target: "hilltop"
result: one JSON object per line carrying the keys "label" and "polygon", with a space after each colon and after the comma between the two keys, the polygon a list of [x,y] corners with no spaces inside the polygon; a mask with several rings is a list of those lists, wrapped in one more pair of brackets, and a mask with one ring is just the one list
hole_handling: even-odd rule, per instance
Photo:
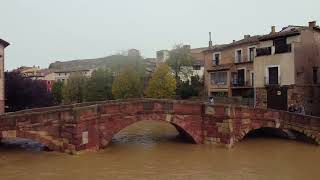
{"label": "hilltop", "polygon": [[135,64],[139,62],[142,62],[143,60],[141,57],[137,56],[114,55],[113,55],[105,57],[90,59],[75,60],[60,62],[62,61],[57,61],[49,65],[49,69],[60,70],[74,70],[93,69],[103,67],[116,68],[122,65],[127,64]]}

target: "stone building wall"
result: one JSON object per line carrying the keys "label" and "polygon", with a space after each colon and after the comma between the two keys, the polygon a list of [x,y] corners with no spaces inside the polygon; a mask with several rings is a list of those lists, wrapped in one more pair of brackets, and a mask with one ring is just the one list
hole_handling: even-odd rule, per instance
{"label": "stone building wall", "polygon": [[[300,106],[301,106],[305,108],[305,113],[308,115],[320,116],[320,85],[304,86],[299,86],[294,85],[294,86],[288,86],[287,97],[288,95],[287,99],[288,109],[291,105]],[[267,108],[267,89],[265,88],[256,88],[256,107],[259,108]]]}
{"label": "stone building wall", "polygon": [[259,108],[267,108],[267,92],[266,88],[256,88],[256,96],[255,94],[256,98],[256,107]]}
{"label": "stone building wall", "polygon": [[303,106],[307,115],[314,115],[319,116],[320,114],[320,85],[315,85],[311,86],[291,86],[288,90],[288,106],[293,105],[299,106]]}

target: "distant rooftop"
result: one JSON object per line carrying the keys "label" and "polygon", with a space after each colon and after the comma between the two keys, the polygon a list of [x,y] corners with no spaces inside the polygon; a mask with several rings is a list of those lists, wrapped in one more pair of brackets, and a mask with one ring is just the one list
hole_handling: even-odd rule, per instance
{"label": "distant rooftop", "polygon": [[0,44],[1,44],[5,47],[9,46],[10,44],[10,43],[0,38]]}

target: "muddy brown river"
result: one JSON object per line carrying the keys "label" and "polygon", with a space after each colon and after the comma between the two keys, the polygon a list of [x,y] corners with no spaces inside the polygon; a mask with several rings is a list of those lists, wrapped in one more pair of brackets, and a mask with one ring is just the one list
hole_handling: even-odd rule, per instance
{"label": "muddy brown river", "polygon": [[107,149],[96,152],[90,152],[74,156],[61,153],[39,151],[39,148],[31,144],[25,145],[12,145],[4,144],[0,145],[0,180],[128,180],[132,179],[145,180],[211,180],[213,179],[224,180],[320,180],[320,147],[315,145],[289,140],[274,138],[249,137],[240,142],[233,149],[228,149],[211,145],[197,145],[182,141],[177,138],[177,132],[175,128],[169,124],[158,122],[143,121],[130,126],[119,133],[114,137],[113,142]]}

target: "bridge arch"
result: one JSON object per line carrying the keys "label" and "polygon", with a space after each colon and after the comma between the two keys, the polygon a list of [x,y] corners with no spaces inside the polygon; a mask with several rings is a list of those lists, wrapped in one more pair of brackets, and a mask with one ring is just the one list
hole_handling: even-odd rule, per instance
{"label": "bridge arch", "polygon": [[109,145],[113,137],[122,130],[138,122],[147,121],[154,121],[166,123],[172,125],[176,128],[180,135],[190,139],[194,143],[202,143],[203,137],[201,129],[202,125],[201,126],[201,121],[197,120],[198,121],[190,121],[183,119],[183,117],[178,118],[173,115],[165,114],[152,113],[150,114],[137,114],[132,116],[126,117],[119,116],[119,117],[106,120],[105,122],[99,125],[100,148],[103,148]]}
{"label": "bridge arch", "polygon": [[[236,136],[234,142],[238,142],[244,139],[249,134],[259,130],[268,129],[272,131],[279,131],[276,133],[283,133],[286,138],[291,139],[298,139],[298,137],[305,136],[303,137],[304,141],[308,140],[306,141],[316,144],[320,145],[320,139],[317,135],[316,132],[312,132],[312,131],[304,129],[298,126],[294,126],[284,127],[283,126],[280,122],[284,122],[281,120],[281,121],[276,119],[271,121],[269,118],[269,123],[266,123],[266,120],[263,120],[255,121],[254,126],[253,124],[249,125],[249,127],[241,129],[239,132]],[[272,135],[282,137],[274,133],[272,134]]]}
{"label": "bridge arch", "polygon": [[14,139],[19,138],[24,139],[31,140],[40,144],[44,146],[47,150],[52,151],[64,152],[67,146],[66,142],[64,142],[58,139],[56,139],[48,135],[48,133],[44,131],[36,131],[16,130],[2,130],[4,131],[0,131],[1,137],[0,135],[0,140],[5,139]]}

